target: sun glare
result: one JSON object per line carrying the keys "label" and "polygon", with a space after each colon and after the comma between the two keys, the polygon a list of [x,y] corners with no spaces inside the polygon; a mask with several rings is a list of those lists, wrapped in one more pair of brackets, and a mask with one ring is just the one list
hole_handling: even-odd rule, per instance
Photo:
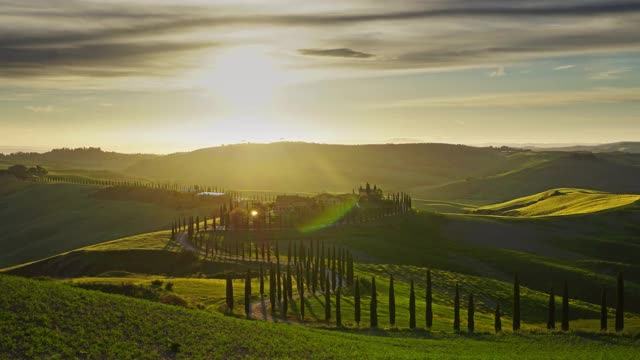
{"label": "sun glare", "polygon": [[276,60],[268,54],[267,49],[260,47],[247,46],[228,49],[216,57],[213,64],[213,74],[208,85],[214,91],[225,101],[226,105],[232,107],[233,111],[241,113],[263,109],[270,104],[275,91],[284,82],[284,76]]}
{"label": "sun glare", "polygon": [[258,211],[256,210],[252,210],[251,213],[252,216],[254,217],[258,215]]}

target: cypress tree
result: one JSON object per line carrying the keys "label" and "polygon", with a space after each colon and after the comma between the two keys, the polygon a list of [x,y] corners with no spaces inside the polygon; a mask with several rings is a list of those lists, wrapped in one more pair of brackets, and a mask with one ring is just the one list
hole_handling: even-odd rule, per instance
{"label": "cypress tree", "polygon": [[326,286],[324,296],[325,294],[325,321],[329,322],[329,321],[331,317],[330,295],[329,288],[329,280],[327,277],[326,282]]}
{"label": "cypress tree", "polygon": [[556,315],[555,302],[555,298],[554,291],[553,287],[552,287],[549,294],[548,310],[547,329],[550,330],[554,330],[555,328],[555,319]]}
{"label": "cypress tree", "polygon": [[284,295],[288,297],[291,299],[293,296],[292,276],[291,271],[291,266],[289,265],[287,266],[286,281],[286,285],[285,289],[286,295]]}
{"label": "cypress tree", "polygon": [[271,310],[272,315],[275,314],[276,302],[276,287],[275,270],[272,263],[271,265],[270,263],[270,274],[269,283],[270,287],[269,290],[269,295]]}
{"label": "cypress tree", "polygon": [[517,272],[514,277],[513,303],[513,332],[520,330],[520,289],[519,280]]}
{"label": "cypress tree", "polygon": [[[282,301],[282,316],[286,321],[287,316],[288,306],[288,297],[286,294],[286,290]],[[286,288],[287,286],[287,278],[285,277],[284,276],[282,280],[283,284],[283,287]]]}
{"label": "cypress tree", "polygon": [[305,306],[304,301],[305,303],[304,294],[304,280],[302,277],[298,277],[298,280],[300,284],[300,293],[299,291],[300,297],[300,309],[301,321],[304,321],[305,315]]}
{"label": "cypress tree", "polygon": [[410,290],[409,309],[410,315],[409,324],[409,328],[411,329],[415,329],[416,325],[416,303],[414,287],[414,283],[413,278],[410,283]]}
{"label": "cypress tree", "polygon": [[245,309],[246,317],[249,318],[251,317],[251,277],[250,270],[248,270],[245,282]]}
{"label": "cypress tree", "polygon": [[568,284],[565,280],[564,285],[563,293],[562,306],[562,331],[568,331],[569,329],[569,301]]}
{"label": "cypress tree", "polygon": [[467,323],[468,327],[468,331],[469,333],[473,333],[475,328],[474,310],[474,300],[473,293],[469,293],[468,306],[468,313],[467,311],[468,317],[468,321]]}
{"label": "cypress tree", "polygon": [[354,298],[355,320],[356,323],[358,327],[361,320],[361,308],[360,289],[359,280],[357,277],[355,281]]}
{"label": "cypress tree", "polygon": [[432,326],[433,319],[432,304],[432,287],[431,274],[430,270],[427,271],[426,290],[426,327],[430,329]]}
{"label": "cypress tree", "polygon": [[395,300],[394,283],[394,279],[392,274],[390,278],[389,293],[389,320],[391,327],[395,326],[395,320],[396,316],[395,311]]}
{"label": "cypress tree", "polygon": [[339,288],[336,293],[336,325],[337,327],[341,327],[342,326],[341,319],[341,314],[340,295],[340,288]]}
{"label": "cypress tree", "polygon": [[276,280],[277,284],[276,288],[277,292],[277,300],[279,304],[282,298],[282,285],[281,278],[282,280],[280,269],[279,260],[276,266]]}
{"label": "cypress tree", "polygon": [[231,276],[230,274],[227,274],[226,285],[226,302],[228,310],[231,311],[233,310],[233,304],[234,306],[233,299],[233,288]]}
{"label": "cypress tree", "polygon": [[615,328],[617,332],[624,331],[624,281],[622,272],[619,272],[617,276],[617,303],[615,316],[616,316],[615,324]]}
{"label": "cypress tree", "polygon": [[496,333],[498,333],[502,331],[501,312],[499,303],[497,303],[496,306],[494,321],[494,328]]}
{"label": "cypress tree", "polygon": [[602,331],[606,331],[607,329],[607,310],[606,295],[606,291],[604,287],[603,286],[601,297],[601,309],[600,330]]}
{"label": "cypress tree", "polygon": [[370,306],[370,327],[373,328],[377,328],[378,324],[377,311],[377,298],[375,282],[375,277],[372,277],[372,290]]}
{"label": "cypress tree", "polygon": [[264,278],[263,265],[264,264],[260,263],[259,274],[259,287],[260,295],[263,296],[264,294]]}
{"label": "cypress tree", "polygon": [[458,284],[456,284],[454,302],[454,322],[453,327],[455,332],[459,332],[460,330],[460,303],[459,288]]}

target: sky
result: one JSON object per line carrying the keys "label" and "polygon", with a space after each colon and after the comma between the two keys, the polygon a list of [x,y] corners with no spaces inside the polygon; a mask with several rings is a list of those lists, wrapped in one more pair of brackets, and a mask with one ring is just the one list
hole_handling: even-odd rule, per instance
{"label": "sky", "polygon": [[281,0],[147,0],[111,1],[59,0],[0,0],[0,149],[46,150],[59,147],[97,146],[114,151],[166,153],[241,142],[301,141],[333,143],[441,142],[463,144],[585,144],[640,140],[640,1],[556,0],[517,1],[513,0],[333,0],[319,1]]}

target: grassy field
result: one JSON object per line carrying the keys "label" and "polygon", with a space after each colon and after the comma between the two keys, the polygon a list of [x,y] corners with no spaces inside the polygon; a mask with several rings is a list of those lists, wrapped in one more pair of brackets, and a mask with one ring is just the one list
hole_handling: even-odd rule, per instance
{"label": "grassy field", "polygon": [[[640,268],[636,261],[640,246],[638,212],[634,207],[616,211],[567,217],[527,218],[468,215],[443,215],[420,213],[398,218],[387,218],[376,224],[356,224],[304,233],[298,231],[254,233],[237,232],[228,235],[230,243],[260,240],[279,241],[283,253],[289,242],[316,240],[349,248],[359,263],[407,265],[451,271],[463,274],[490,278],[509,283],[515,272],[519,272],[522,284],[536,291],[547,292],[551,286],[559,287],[566,279],[571,285],[573,298],[592,303],[598,303],[601,287],[613,288],[617,271],[625,271],[630,310],[640,311]],[[221,265],[218,261],[195,261],[168,241],[169,233],[160,233],[114,241],[54,257],[10,270],[14,274],[33,276],[75,277],[82,276],[97,276],[108,271],[122,271],[155,275],[186,276],[196,273],[202,273],[214,276],[224,272],[226,266],[243,267],[242,263]]]}
{"label": "grassy field", "polygon": [[334,331],[256,321],[249,321],[198,310],[193,310],[75,288],[67,285],[5,276],[0,276],[0,313],[3,320],[0,325],[0,356],[11,358],[95,358],[118,359],[193,358],[199,359],[236,358],[374,358],[396,358],[400,359],[433,358],[445,359],[474,358],[510,359],[517,356],[535,359],[559,358],[631,358],[637,354],[638,340],[630,337],[615,335],[597,335],[574,332],[570,334],[539,334],[525,333],[514,335],[477,334],[464,336],[420,331]]}
{"label": "grassy field", "polygon": [[95,186],[71,184],[37,184],[4,178],[0,180],[0,249],[0,267],[8,266],[47,257],[84,246],[135,234],[139,234],[169,228],[172,220],[179,216],[186,216],[199,212],[203,214],[210,212],[210,209],[193,209],[179,210],[154,204],[128,201],[114,201],[97,199],[91,195],[99,188]]}
{"label": "grassy field", "polygon": [[551,216],[585,214],[609,210],[614,209],[632,204],[640,200],[640,195],[624,194],[614,194],[590,190],[567,188],[555,189],[532,195],[493,205],[485,206],[476,209],[475,213],[510,216]]}

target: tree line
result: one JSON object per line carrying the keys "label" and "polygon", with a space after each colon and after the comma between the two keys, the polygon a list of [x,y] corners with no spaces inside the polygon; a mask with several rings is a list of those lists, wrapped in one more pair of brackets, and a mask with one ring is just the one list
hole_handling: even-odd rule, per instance
{"label": "tree line", "polygon": [[[304,277],[304,266],[291,266],[291,262],[286,263],[285,272],[280,271],[279,263],[269,263],[268,276],[263,270],[262,263],[257,275],[259,279],[259,292],[261,296],[265,294],[265,282],[269,284],[269,299],[272,316],[279,316],[286,319],[288,310],[292,302],[296,302],[293,289],[294,279],[297,285],[297,295],[299,306],[299,321],[305,321],[305,294],[315,295],[318,290],[324,297],[324,319],[328,324],[333,320],[336,327],[342,327],[343,313],[341,307],[341,297],[345,287],[351,287],[354,298],[354,310],[353,319],[359,328],[362,318],[361,280],[353,275],[353,258],[348,255],[350,269],[343,280],[340,268],[340,257],[334,257],[330,251],[328,263],[324,265],[324,277]],[[624,330],[624,281],[622,271],[617,276],[615,318],[615,331],[619,332]],[[513,284],[512,330],[516,332],[521,330],[520,281],[516,273]],[[433,325],[433,294],[431,273],[428,269],[425,279],[425,294],[426,304],[424,326],[430,330]],[[369,326],[376,329],[379,325],[378,304],[378,294],[376,288],[376,279],[374,275],[371,279],[371,289],[369,305]],[[562,302],[560,322],[560,330],[566,332],[570,330],[569,310],[570,312],[568,283],[564,282],[562,293]],[[453,299],[453,331],[460,334],[462,325],[460,316],[462,295],[458,284],[456,284]],[[411,279],[408,311],[409,315],[409,329],[417,329],[415,280]],[[388,320],[391,327],[396,327],[396,306],[393,274],[389,279]],[[475,332],[475,312],[476,308],[474,295],[471,291],[467,296],[467,317],[466,326],[468,334]],[[549,293],[547,324],[547,330],[555,330],[557,319],[555,295],[553,287]],[[245,279],[245,313],[247,318],[251,318],[251,273],[249,269]],[[600,326],[601,331],[607,331],[609,323],[605,289],[602,289],[602,296]],[[494,329],[496,333],[502,332],[502,318],[504,314],[499,302],[495,304],[494,321]],[[226,304],[229,311],[233,310],[234,296],[231,276],[227,276]],[[333,306],[331,304],[331,293],[335,299]],[[334,264],[337,258],[338,269]],[[339,275],[333,274],[335,268]]]}

